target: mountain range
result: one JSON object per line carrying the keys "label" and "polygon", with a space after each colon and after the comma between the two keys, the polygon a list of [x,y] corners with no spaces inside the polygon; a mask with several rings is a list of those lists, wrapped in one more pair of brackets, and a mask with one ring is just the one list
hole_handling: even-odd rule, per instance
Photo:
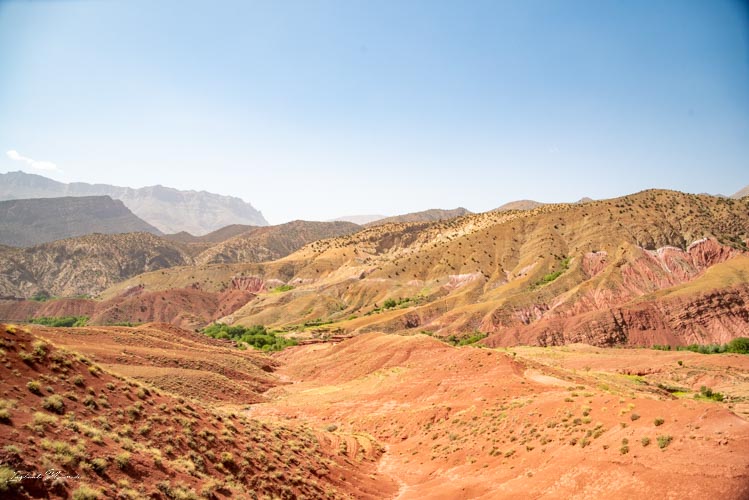
{"label": "mountain range", "polygon": [[[429,331],[440,337],[478,331],[490,334],[489,341],[496,344],[585,342],[596,345],[627,343],[685,343],[723,340],[749,329],[749,319],[739,304],[749,301],[749,285],[740,278],[749,272],[746,244],[749,237],[749,199],[736,200],[659,190],[651,190],[619,198],[578,204],[547,204],[531,210],[473,214],[442,221],[377,225],[349,235],[313,242],[286,257],[271,262],[192,266],[143,274],[113,286],[102,295],[107,299],[139,286],[152,291],[184,288],[196,283],[205,291],[217,291],[252,278],[254,292],[285,284],[295,288],[282,294],[262,294],[231,314],[224,321],[247,325],[260,324],[296,331],[299,325],[324,322],[328,329],[352,333]],[[705,310],[704,302],[715,301],[721,306]],[[683,310],[692,311],[688,321],[679,318]]]}
{"label": "mountain range", "polygon": [[35,198],[49,198],[75,196],[109,196],[114,199],[122,201],[134,214],[164,233],[175,233],[184,231],[197,235],[202,235],[232,224],[245,224],[259,226],[269,225],[263,215],[250,204],[236,197],[226,196],[200,191],[183,191],[159,185],[135,189],[102,184],[74,183],[63,183],[38,175],[18,171],[0,174],[0,200],[9,200]]}
{"label": "mountain range", "polygon": [[[276,226],[230,225],[206,234],[89,234],[21,248],[0,246],[0,431],[0,495],[4,498],[496,498],[748,498],[749,481],[749,197],[729,198],[652,189],[612,199],[530,205],[486,212],[431,210],[364,227],[348,222],[292,222]],[[11,480],[16,471],[32,471],[41,465],[77,474],[67,481]],[[34,216],[45,216],[33,200]]]}
{"label": "mountain range", "polygon": [[162,234],[159,230],[137,217],[120,200],[114,200],[108,196],[88,196],[84,197],[69,197],[0,201],[0,244],[5,245],[25,247],[60,239],[96,233],[110,234],[114,233],[147,232],[158,235]]}

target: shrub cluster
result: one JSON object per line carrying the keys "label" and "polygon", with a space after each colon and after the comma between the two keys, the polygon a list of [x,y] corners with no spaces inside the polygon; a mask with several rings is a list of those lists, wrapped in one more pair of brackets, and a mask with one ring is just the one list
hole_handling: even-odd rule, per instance
{"label": "shrub cluster", "polygon": [[64,317],[46,317],[32,318],[27,321],[30,323],[53,327],[85,327],[89,319],[87,316],[68,316]]}
{"label": "shrub cluster", "polygon": [[248,346],[265,351],[278,351],[289,346],[298,345],[295,340],[276,335],[276,333],[268,330],[263,325],[257,325],[250,327],[236,326],[232,326],[216,323],[209,326],[203,329],[203,333],[213,338],[220,339],[229,339],[237,341],[240,348],[246,348]]}
{"label": "shrub cluster", "polygon": [[715,354],[726,353],[749,354],[749,338],[745,337],[738,337],[725,344],[692,344],[685,346],[679,346],[673,347],[669,345],[653,345],[652,348],[658,350],[671,351],[671,350],[696,352],[702,354]]}

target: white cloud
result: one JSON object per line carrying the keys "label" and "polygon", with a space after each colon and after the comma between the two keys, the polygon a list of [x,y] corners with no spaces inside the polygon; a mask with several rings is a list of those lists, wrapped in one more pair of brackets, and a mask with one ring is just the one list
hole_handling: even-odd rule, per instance
{"label": "white cloud", "polygon": [[10,150],[5,154],[12,160],[24,162],[33,168],[38,170],[47,171],[62,171],[55,163],[47,161],[41,161],[26,157],[14,150]]}

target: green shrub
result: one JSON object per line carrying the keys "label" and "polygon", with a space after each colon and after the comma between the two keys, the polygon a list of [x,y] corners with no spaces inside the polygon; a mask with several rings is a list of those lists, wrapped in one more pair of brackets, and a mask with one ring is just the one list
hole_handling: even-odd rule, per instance
{"label": "green shrub", "polygon": [[671,442],[673,438],[669,435],[668,435],[657,436],[657,440],[659,448],[662,449],[666,448]]}
{"label": "green shrub", "polygon": [[726,348],[726,352],[736,353],[743,354],[749,354],[749,338],[745,337],[739,337],[732,340],[727,344]]}
{"label": "green shrub", "polygon": [[664,423],[664,419],[662,418],[657,418],[655,419],[654,420],[654,424],[655,426],[659,426],[663,424]]}
{"label": "green shrub", "polygon": [[640,417],[640,415],[636,413],[632,413],[630,416],[631,421],[635,421],[639,419]]}
{"label": "green shrub", "polygon": [[45,290],[41,290],[41,291],[36,292],[29,300],[40,302],[44,302],[49,300],[53,298],[50,293]]}
{"label": "green shrub", "polygon": [[48,317],[30,318],[27,322],[40,325],[54,327],[80,327],[85,326],[90,318],[86,316],[68,316],[64,317]]}
{"label": "green shrub", "polygon": [[720,402],[724,401],[724,394],[717,392],[715,392],[710,388],[706,386],[701,386],[699,395],[695,394],[695,398],[701,397],[705,399],[709,399]]}
{"label": "green shrub", "polygon": [[533,289],[543,286],[554,281],[569,269],[570,258],[568,257],[560,261],[560,269],[556,271],[549,273],[545,275],[538,281],[532,284],[531,287]]}
{"label": "green shrub", "polygon": [[257,349],[265,351],[279,351],[286,347],[298,344],[295,340],[276,335],[276,333],[269,331],[262,325],[256,325],[252,327],[232,326],[216,323],[203,329],[203,333],[213,338],[222,339],[229,339],[237,341],[240,346],[245,344]]}
{"label": "green shrub", "polygon": [[641,439],[641,443],[643,447],[647,447],[650,443],[651,441],[649,437],[644,437]]}
{"label": "green shrub", "polygon": [[449,336],[444,340],[448,343],[454,346],[463,346],[470,345],[474,344],[487,337],[489,334],[476,331],[472,334],[466,337],[459,338],[454,335]]}

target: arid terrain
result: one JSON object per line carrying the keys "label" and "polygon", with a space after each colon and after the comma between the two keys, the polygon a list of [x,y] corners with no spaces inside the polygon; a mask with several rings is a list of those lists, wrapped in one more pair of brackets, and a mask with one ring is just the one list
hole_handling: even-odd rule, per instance
{"label": "arid terrain", "polygon": [[[749,335],[749,200],[651,190],[616,199],[564,204],[519,204],[517,208],[441,219],[449,211],[425,211],[426,220],[386,221],[364,228],[348,222],[297,222],[267,227],[232,225],[206,235],[89,235],[22,249],[3,248],[0,369],[0,494],[5,498],[396,498],[400,499],[589,498],[749,498],[749,357],[726,347]],[[37,478],[33,472],[62,470],[69,478]],[[279,348],[279,352],[255,350],[252,346]]]}
{"label": "arid terrain", "polygon": [[[404,336],[369,333],[341,342],[292,347],[274,355],[238,350],[231,344],[162,323],[133,327],[54,328],[3,325],[1,450],[4,497],[65,497],[86,486],[105,497],[142,498],[227,498],[253,494],[284,498],[747,498],[749,492],[749,356],[732,354],[709,355],[641,349],[609,349],[580,345],[489,349],[470,346],[454,347],[425,335]],[[7,481],[10,472],[51,469],[64,471],[77,479]],[[722,395],[722,402],[701,396],[703,385]]]}

